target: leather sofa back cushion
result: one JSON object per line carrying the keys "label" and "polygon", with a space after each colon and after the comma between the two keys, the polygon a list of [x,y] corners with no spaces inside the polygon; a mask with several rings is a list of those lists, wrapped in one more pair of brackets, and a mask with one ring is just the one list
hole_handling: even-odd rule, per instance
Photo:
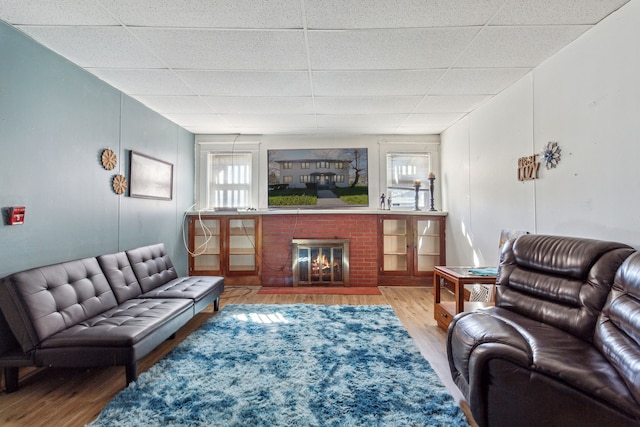
{"label": "leather sofa back cushion", "polygon": [[635,398],[636,402],[640,402],[640,258],[640,252],[636,252],[627,259],[618,271],[611,291],[596,325],[594,344],[615,368]]}
{"label": "leather sofa back cushion", "polygon": [[500,274],[497,281],[496,304],[525,316],[551,325],[566,331],[588,341],[592,341],[596,320],[608,294],[617,269],[633,251],[631,247],[620,243],[600,241],[588,239],[538,235],[525,235],[505,245],[501,258]]}
{"label": "leather sofa back cushion", "polygon": [[97,257],[98,262],[114,292],[117,299],[118,303],[122,303],[127,300],[138,297],[143,292],[137,280],[127,256],[125,252],[118,252],[118,253],[103,255]]}
{"label": "leather sofa back cushion", "polygon": [[126,251],[127,256],[129,260],[143,292],[148,292],[178,277],[176,270],[167,254],[163,243],[146,246]]}
{"label": "leather sofa back cushion", "polygon": [[519,237],[513,246],[513,250],[517,264],[522,267],[555,276],[583,280],[588,276],[595,262],[606,253],[619,248],[631,248],[624,244],[604,241],[556,236],[534,235],[527,235]]}
{"label": "leather sofa back cushion", "polygon": [[45,338],[116,306],[116,299],[100,267],[96,258],[87,258],[28,270],[6,277],[0,285],[0,306],[15,336],[24,352],[32,351]]}

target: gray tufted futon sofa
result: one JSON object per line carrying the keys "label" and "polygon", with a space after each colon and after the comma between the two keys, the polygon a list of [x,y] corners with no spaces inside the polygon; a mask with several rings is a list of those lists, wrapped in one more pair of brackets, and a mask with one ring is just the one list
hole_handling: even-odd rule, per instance
{"label": "gray tufted futon sofa", "polygon": [[125,365],[127,384],[137,378],[137,362],[165,340],[171,337],[196,314],[213,302],[216,312],[219,307],[219,297],[224,289],[224,277],[213,276],[179,277],[165,249],[164,244],[155,244],[121,252],[46,266],[15,273],[0,280],[0,367],[4,367],[6,392],[12,392],[18,389],[18,371],[20,366],[54,367],[88,367]]}

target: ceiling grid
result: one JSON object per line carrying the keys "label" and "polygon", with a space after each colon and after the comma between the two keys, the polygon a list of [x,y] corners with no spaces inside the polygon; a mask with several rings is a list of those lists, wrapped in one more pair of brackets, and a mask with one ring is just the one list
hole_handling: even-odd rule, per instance
{"label": "ceiling grid", "polygon": [[1,0],[0,19],[186,129],[197,134],[438,134],[517,81],[629,0],[332,0],[59,0]]}

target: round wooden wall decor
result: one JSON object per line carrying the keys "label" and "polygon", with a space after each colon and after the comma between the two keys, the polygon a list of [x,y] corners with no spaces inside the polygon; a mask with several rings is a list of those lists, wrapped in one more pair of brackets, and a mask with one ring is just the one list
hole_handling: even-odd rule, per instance
{"label": "round wooden wall decor", "polygon": [[113,184],[112,184],[114,192],[119,195],[123,194],[126,191],[127,187],[127,182],[126,178],[122,175],[118,174],[114,176],[113,180]]}
{"label": "round wooden wall decor", "polygon": [[103,166],[106,170],[110,170],[114,169],[117,163],[117,157],[114,151],[110,149],[106,149],[102,152],[101,161]]}

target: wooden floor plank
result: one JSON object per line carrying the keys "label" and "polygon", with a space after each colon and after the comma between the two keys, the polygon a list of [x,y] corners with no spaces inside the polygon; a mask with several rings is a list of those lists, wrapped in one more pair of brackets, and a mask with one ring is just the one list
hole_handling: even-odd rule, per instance
{"label": "wooden floor plank", "polygon": [[343,286],[337,287],[305,286],[289,286],[287,287],[263,287],[256,292],[260,295],[273,294],[318,294],[341,295],[380,295],[379,288],[374,286],[368,287],[347,287]]}
{"label": "wooden floor plank", "polygon": [[[104,406],[125,386],[125,375],[123,367],[65,369],[51,368],[37,370],[21,381],[19,390],[11,395],[0,391],[0,426],[81,426],[95,419]],[[471,420],[468,408],[450,376],[445,348],[445,333],[437,327],[433,315],[433,288],[411,287],[380,287],[381,295],[264,295],[258,294],[258,287],[227,287],[221,298],[220,305],[235,304],[308,304],[342,305],[383,304],[391,306],[423,355],[427,359],[442,381]],[[178,332],[175,339],[166,341],[139,363],[139,373],[143,372],[159,360],[194,330],[214,314],[212,305],[195,317]]]}

